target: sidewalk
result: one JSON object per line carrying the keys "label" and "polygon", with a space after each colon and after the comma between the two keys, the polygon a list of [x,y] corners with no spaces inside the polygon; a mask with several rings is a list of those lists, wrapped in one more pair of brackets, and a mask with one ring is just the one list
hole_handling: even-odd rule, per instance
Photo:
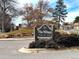
{"label": "sidewalk", "polygon": [[34,38],[33,37],[29,37],[27,38],[1,38],[0,40],[5,40],[3,41],[8,40],[34,40]]}

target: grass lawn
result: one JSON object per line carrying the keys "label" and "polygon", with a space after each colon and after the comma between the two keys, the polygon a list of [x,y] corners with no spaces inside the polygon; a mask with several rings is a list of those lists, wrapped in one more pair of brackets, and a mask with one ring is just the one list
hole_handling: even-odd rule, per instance
{"label": "grass lawn", "polygon": [[32,28],[21,28],[21,29],[9,32],[5,33],[0,33],[0,37],[3,38],[8,37],[6,36],[12,35],[17,37],[18,36],[23,36],[21,37],[26,36],[32,36],[33,30]]}
{"label": "grass lawn", "polygon": [[9,32],[5,34],[10,34],[15,35],[13,34],[21,33],[32,34],[33,30],[32,28],[21,28],[21,29],[10,32]]}

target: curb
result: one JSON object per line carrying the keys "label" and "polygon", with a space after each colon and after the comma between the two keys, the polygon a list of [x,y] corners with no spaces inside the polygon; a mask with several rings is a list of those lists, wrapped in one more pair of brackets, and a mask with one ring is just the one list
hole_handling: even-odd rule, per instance
{"label": "curb", "polygon": [[34,38],[1,38],[0,41],[12,40],[34,40]]}
{"label": "curb", "polygon": [[18,51],[18,52],[23,53],[28,53],[26,54],[31,53],[38,53],[43,51],[47,49],[31,49],[23,47],[24,48],[20,48]]}

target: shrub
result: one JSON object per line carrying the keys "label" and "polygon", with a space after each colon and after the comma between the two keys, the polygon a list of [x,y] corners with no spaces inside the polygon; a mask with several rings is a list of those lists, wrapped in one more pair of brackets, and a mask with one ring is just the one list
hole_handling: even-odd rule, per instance
{"label": "shrub", "polygon": [[46,42],[43,40],[39,40],[35,42],[35,47],[38,48],[45,48]]}
{"label": "shrub", "polygon": [[37,48],[35,46],[35,42],[34,41],[29,44],[29,48]]}
{"label": "shrub", "polygon": [[33,40],[33,42],[29,44],[29,48],[44,48],[45,46],[45,41],[43,40],[39,40],[35,42]]}
{"label": "shrub", "polygon": [[79,46],[79,37],[75,35],[71,35],[69,36],[58,38],[60,39],[56,42],[60,45],[65,45],[63,46],[68,47]]}
{"label": "shrub", "polygon": [[55,33],[55,39],[53,41],[53,39],[45,41],[46,40],[38,40],[34,42],[33,40],[33,42],[29,44],[29,48],[51,48],[58,49],[64,48],[68,47],[66,48],[77,46],[79,46],[79,35],[74,34],[68,35],[62,35],[59,33]]}
{"label": "shrub", "polygon": [[46,48],[51,48],[58,49],[58,47],[57,43],[51,40],[48,40],[46,46]]}

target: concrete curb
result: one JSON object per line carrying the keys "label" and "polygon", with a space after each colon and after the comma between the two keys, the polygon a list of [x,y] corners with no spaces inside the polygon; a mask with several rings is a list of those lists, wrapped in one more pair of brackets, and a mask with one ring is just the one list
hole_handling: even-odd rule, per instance
{"label": "concrete curb", "polygon": [[37,53],[47,50],[45,49],[31,49],[23,47],[24,48],[21,48],[17,51],[21,53],[27,53],[25,54],[32,53]]}
{"label": "concrete curb", "polygon": [[1,38],[0,41],[12,40],[34,40],[34,38]]}
{"label": "concrete curb", "polygon": [[[18,52],[27,54],[31,53],[29,54],[34,53],[46,53],[53,52],[51,53],[62,52],[66,52],[64,51],[71,52],[75,52],[79,53],[79,50],[77,49],[73,49],[61,50],[55,50],[49,49],[51,50],[47,49],[31,49],[23,47],[19,49],[18,48]],[[50,52],[47,52],[48,51]]]}

